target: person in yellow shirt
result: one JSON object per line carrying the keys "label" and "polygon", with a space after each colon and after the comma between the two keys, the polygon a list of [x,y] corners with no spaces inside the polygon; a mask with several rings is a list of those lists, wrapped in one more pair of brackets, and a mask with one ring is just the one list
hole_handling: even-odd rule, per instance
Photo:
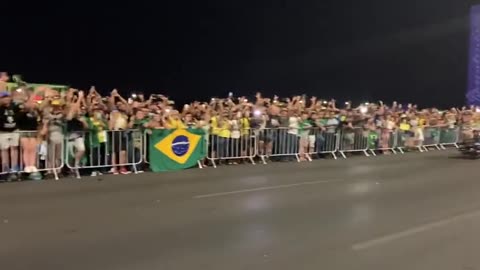
{"label": "person in yellow shirt", "polygon": [[214,113],[214,114],[210,119],[211,132],[212,136],[217,136],[219,134],[220,130],[218,125],[218,121],[219,117],[217,116],[215,112]]}
{"label": "person in yellow shirt", "polygon": [[179,112],[175,110],[176,111],[173,111],[169,114],[167,119],[165,123],[166,123],[166,128],[171,129],[185,129],[186,127],[186,125],[181,120]]}
{"label": "person in yellow shirt", "polygon": [[230,123],[228,119],[228,115],[229,114],[225,113],[219,118],[218,119],[218,136],[217,134],[218,142],[217,149],[220,161],[221,160],[226,158],[230,155],[229,151],[230,139],[231,136]]}
{"label": "person in yellow shirt", "polygon": [[412,143],[411,136],[412,138],[411,126],[406,115],[402,115],[399,126],[399,128],[401,132],[401,134],[403,145],[400,146],[403,146],[410,147]]}
{"label": "person in yellow shirt", "polygon": [[253,141],[251,137],[251,130],[250,115],[250,111],[246,110],[248,111],[245,111],[242,118],[240,118],[241,140],[241,146],[242,156],[247,156],[247,152],[248,150],[250,154],[253,150]]}

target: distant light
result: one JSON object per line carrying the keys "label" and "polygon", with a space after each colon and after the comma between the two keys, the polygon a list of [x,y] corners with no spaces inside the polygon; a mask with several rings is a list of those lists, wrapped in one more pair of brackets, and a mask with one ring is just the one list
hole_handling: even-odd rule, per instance
{"label": "distant light", "polygon": [[246,97],[244,100],[245,103],[249,101],[248,100]]}
{"label": "distant light", "polygon": [[131,95],[132,98],[137,98],[137,94],[134,93],[132,94]]}
{"label": "distant light", "polygon": [[368,109],[366,106],[361,106],[360,108],[360,112],[363,114],[367,113]]}
{"label": "distant light", "polygon": [[366,107],[367,106],[371,104],[369,102],[365,102]]}
{"label": "distant light", "polygon": [[478,106],[475,110],[477,113],[480,112],[480,108]]}
{"label": "distant light", "polygon": [[165,109],[165,112],[168,113],[170,112],[170,109]]}
{"label": "distant light", "polygon": [[20,92],[19,93],[23,91],[23,89],[22,88],[18,88],[17,90],[16,88],[16,92]]}
{"label": "distant light", "polygon": [[255,116],[260,116],[261,115],[261,111],[259,110],[255,110],[254,113]]}
{"label": "distant light", "polygon": [[[324,102],[323,100],[323,104],[326,104],[329,103],[325,100]],[[348,102],[345,103],[348,104]]]}
{"label": "distant light", "polygon": [[349,105],[350,103],[349,102],[345,102],[345,105]]}

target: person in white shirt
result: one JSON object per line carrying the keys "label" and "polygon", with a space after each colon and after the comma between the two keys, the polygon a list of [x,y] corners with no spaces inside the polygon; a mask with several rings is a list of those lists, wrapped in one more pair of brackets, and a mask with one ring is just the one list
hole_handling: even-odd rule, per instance
{"label": "person in white shirt", "polygon": [[289,117],[289,127],[287,137],[287,153],[285,154],[293,155],[297,155],[298,154],[299,146],[299,126],[300,120],[297,114],[295,112],[293,115]]}

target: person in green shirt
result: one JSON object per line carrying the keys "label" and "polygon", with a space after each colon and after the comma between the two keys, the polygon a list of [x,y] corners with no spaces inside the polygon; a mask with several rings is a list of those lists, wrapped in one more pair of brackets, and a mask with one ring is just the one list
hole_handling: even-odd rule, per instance
{"label": "person in green shirt", "polygon": [[303,161],[307,160],[311,160],[311,159],[308,153],[309,153],[309,135],[313,126],[311,121],[309,118],[309,113],[306,111],[304,111],[301,116],[301,119],[299,123],[300,148],[299,152],[300,160]]}

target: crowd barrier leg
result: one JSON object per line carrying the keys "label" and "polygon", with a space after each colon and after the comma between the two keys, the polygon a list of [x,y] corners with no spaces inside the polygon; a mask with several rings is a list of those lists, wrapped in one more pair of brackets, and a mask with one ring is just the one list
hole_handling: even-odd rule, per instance
{"label": "crowd barrier leg", "polygon": [[251,164],[253,165],[257,165],[256,164],[253,157],[258,156],[259,147],[258,144],[258,139],[253,132],[252,130],[249,135],[249,140],[247,141],[251,141],[251,144],[253,144],[253,149],[251,154],[249,155],[248,156],[248,160],[249,158]]}

